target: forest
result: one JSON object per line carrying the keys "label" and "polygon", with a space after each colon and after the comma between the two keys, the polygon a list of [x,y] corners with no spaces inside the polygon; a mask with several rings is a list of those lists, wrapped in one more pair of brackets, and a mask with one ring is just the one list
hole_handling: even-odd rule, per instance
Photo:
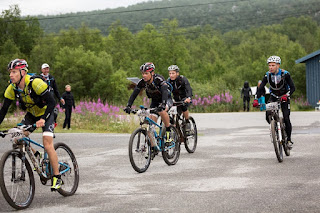
{"label": "forest", "polygon": [[14,5],[1,13],[0,20],[0,97],[2,98],[9,79],[6,68],[9,61],[15,58],[25,58],[29,65],[29,72],[40,73],[41,63],[48,63],[51,68],[51,73],[55,78],[62,93],[65,84],[70,84],[77,100],[101,98],[111,103],[125,105],[130,94],[128,77],[140,77],[139,66],[148,60],[155,64],[157,73],[168,78],[167,67],[172,64],[176,64],[180,67],[181,73],[189,79],[194,93],[200,96],[207,96],[227,92],[235,98],[239,98],[244,81],[248,81],[254,87],[268,69],[266,59],[271,55],[279,55],[282,59],[282,67],[290,72],[297,88],[295,97],[306,96],[305,64],[294,64],[296,60],[320,48],[320,4],[315,1],[298,0],[294,1],[285,0],[227,1],[211,1],[207,0],[197,1],[197,6],[189,6],[196,3],[190,0],[164,0],[147,2],[124,8],[54,16],[22,17],[19,5]]}

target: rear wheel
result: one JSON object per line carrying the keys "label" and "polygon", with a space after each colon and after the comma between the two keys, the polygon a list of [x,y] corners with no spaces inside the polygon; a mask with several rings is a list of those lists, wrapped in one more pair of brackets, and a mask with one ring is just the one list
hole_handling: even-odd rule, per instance
{"label": "rear wheel", "polygon": [[[22,160],[22,153],[18,151],[14,150],[10,150],[5,153],[2,157],[0,164],[0,185],[2,193],[7,202],[14,208],[19,210],[27,208],[31,203],[34,197],[35,191],[35,183],[32,169],[29,163],[26,159],[24,165]],[[21,173],[24,169],[24,175]]]}
{"label": "rear wheel", "polygon": [[165,130],[162,133],[162,141],[163,139],[162,148],[162,155],[165,162],[169,165],[175,165],[178,161],[180,154],[180,139],[178,131],[173,125],[170,125],[169,140],[171,142],[164,142],[167,141],[168,136]]}
{"label": "rear wheel", "polygon": [[193,118],[194,117],[189,117],[190,126],[190,130],[189,132],[185,132],[185,146],[186,150],[190,153],[194,153],[196,149],[197,145],[197,129],[196,124]]}
{"label": "rear wheel", "polygon": [[132,134],[129,141],[129,156],[130,162],[134,170],[140,173],[141,173],[145,172],[148,168],[150,164],[151,160],[151,144],[146,132],[146,130],[141,128],[137,128]]}
{"label": "rear wheel", "polygon": [[277,125],[275,120],[271,120],[271,124],[270,122],[271,128],[271,139],[274,146],[275,151],[278,161],[281,162],[283,161],[283,154],[281,141],[279,141],[279,137],[277,129]]}
{"label": "rear wheel", "polygon": [[77,162],[75,157],[72,151],[66,144],[62,143],[57,143],[53,145],[55,149],[58,157],[59,165],[59,170],[63,184],[59,190],[58,188],[58,192],[62,195],[65,196],[69,196],[73,195],[76,191],[78,187],[79,181],[79,170]]}

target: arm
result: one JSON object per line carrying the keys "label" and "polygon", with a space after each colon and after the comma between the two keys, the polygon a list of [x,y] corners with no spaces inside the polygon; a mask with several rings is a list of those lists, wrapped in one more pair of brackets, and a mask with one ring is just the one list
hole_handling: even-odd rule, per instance
{"label": "arm", "polygon": [[5,117],[12,102],[13,101],[7,98],[5,98],[4,101],[3,105],[0,111],[0,124],[1,124]]}
{"label": "arm", "polygon": [[186,97],[188,98],[192,98],[192,89],[189,82],[187,78],[184,78],[185,87],[186,93]]}
{"label": "arm", "polygon": [[127,104],[127,106],[131,107],[134,101],[138,95],[141,89],[136,86],[134,90],[131,95]]}
{"label": "arm", "polygon": [[52,87],[55,95],[58,99],[60,102],[61,97],[57,87],[57,85],[55,81],[56,80],[53,80]]}
{"label": "arm", "polygon": [[164,82],[161,86],[162,99],[162,103],[165,104],[167,103],[168,95],[168,87],[167,83]]}
{"label": "arm", "polygon": [[286,74],[285,78],[287,83],[288,83],[288,84],[290,88],[290,96],[294,93],[295,89],[295,86],[291,77],[290,74]]}
{"label": "arm", "polygon": [[55,106],[55,100],[52,94],[52,93],[47,90],[41,95],[47,106],[45,113],[41,116],[42,119],[47,120],[53,111]]}
{"label": "arm", "polygon": [[75,103],[73,94],[71,95],[72,99],[72,105],[75,110]]}
{"label": "arm", "polygon": [[263,90],[268,81],[267,79],[267,75],[265,75],[262,81],[262,82],[258,88],[257,86],[257,98],[260,98],[263,93]]}

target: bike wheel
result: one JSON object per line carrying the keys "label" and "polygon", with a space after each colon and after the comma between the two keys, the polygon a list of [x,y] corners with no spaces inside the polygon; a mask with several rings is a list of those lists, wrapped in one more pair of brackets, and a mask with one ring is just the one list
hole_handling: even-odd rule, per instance
{"label": "bike wheel", "polygon": [[193,118],[194,117],[189,117],[189,119],[191,127],[190,131],[187,135],[185,132],[185,144],[184,142],[185,147],[189,154],[190,153],[194,153],[196,149],[197,145],[197,129],[196,124]]}
{"label": "bike wheel", "polygon": [[282,135],[283,141],[282,146],[283,144],[284,153],[285,151],[286,156],[290,156],[290,148],[288,147],[287,136],[286,132],[285,131],[285,125],[284,120],[282,117],[280,121]]}
{"label": "bike wheel", "polygon": [[9,204],[9,205],[18,210],[25,209],[31,204],[34,197],[35,191],[35,183],[32,169],[28,161],[25,159],[25,173],[23,178],[22,171],[23,164],[22,159],[22,153],[16,150],[10,150],[5,153],[2,157],[0,164],[0,185],[2,193],[4,197]]}
{"label": "bike wheel", "polygon": [[180,154],[180,139],[178,131],[173,125],[170,125],[170,138],[173,140],[169,143],[170,142],[165,142],[166,138],[166,134],[165,136],[166,131],[162,131],[162,141],[163,139],[162,146],[162,156],[165,162],[169,165],[175,165],[177,162],[179,158]]}
{"label": "bike wheel", "polygon": [[278,131],[277,129],[277,125],[275,120],[271,120],[271,124],[270,122],[271,128],[271,136],[272,142],[274,146],[275,151],[278,161],[281,162],[283,161],[283,154],[281,141],[279,141]]}
{"label": "bike wheel", "polygon": [[132,134],[129,141],[129,156],[130,162],[134,170],[140,173],[141,173],[145,172],[148,168],[150,164],[151,160],[151,146],[150,139],[148,138],[146,130],[141,128],[137,128]]}
{"label": "bike wheel", "polygon": [[79,181],[79,168],[74,154],[72,151],[66,144],[62,143],[57,143],[53,145],[55,149],[58,157],[59,166],[59,170],[63,184],[59,190],[58,188],[58,192],[62,195],[65,196],[69,196],[73,195],[76,191],[78,187]]}

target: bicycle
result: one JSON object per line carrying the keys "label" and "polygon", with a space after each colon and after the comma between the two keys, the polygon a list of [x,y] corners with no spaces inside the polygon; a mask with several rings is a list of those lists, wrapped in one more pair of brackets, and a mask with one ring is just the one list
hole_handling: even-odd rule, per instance
{"label": "bicycle", "polygon": [[195,121],[193,117],[189,116],[190,128],[187,132],[186,129],[186,121],[183,115],[181,110],[178,110],[178,106],[182,106],[186,104],[185,102],[181,101],[177,102],[174,102],[173,105],[168,112],[170,119],[170,123],[176,127],[179,133],[180,137],[180,143],[184,143],[184,145],[188,153],[194,153],[196,149],[197,145],[197,127]]}
{"label": "bicycle", "polygon": [[166,141],[165,129],[164,125],[160,125],[148,117],[152,114],[157,113],[157,108],[152,108],[148,109],[141,105],[139,110],[132,109],[131,111],[133,114],[137,114],[140,120],[140,127],[135,130],[132,134],[129,141],[129,156],[130,162],[134,170],[140,173],[142,173],[146,171],[154,157],[159,153],[157,152],[162,152],[162,156],[167,165],[175,165],[178,161],[180,155],[180,151],[179,134],[177,130],[174,126],[170,125],[170,136],[171,140],[169,143],[164,141]]}
{"label": "bicycle", "polygon": [[283,152],[284,150],[286,156],[290,156],[290,149],[288,145],[287,137],[285,129],[285,125],[283,117],[279,117],[279,113],[281,106],[280,97],[276,96],[272,94],[272,95],[278,99],[276,102],[271,102],[266,104],[266,110],[271,112],[268,118],[270,122],[270,134],[271,140],[274,146],[275,151],[277,158],[280,163],[283,161]]}
{"label": "bicycle", "polygon": [[[14,208],[20,210],[29,207],[35,195],[35,183],[33,171],[29,161],[30,160],[40,178],[41,184],[45,185],[49,179],[52,183],[53,172],[49,161],[48,154],[44,151],[43,157],[37,159],[32,152],[30,144],[33,144],[44,149],[44,146],[31,139],[24,134],[31,128],[36,126],[34,125],[23,125],[0,132],[1,137],[11,136],[10,140],[13,144],[13,149],[6,152],[3,155],[0,162],[0,187],[3,195],[8,204]],[[59,169],[63,183],[60,189],[56,190],[63,196],[70,196],[74,194],[78,188],[79,178],[79,171],[76,159],[71,149],[65,143],[55,143],[54,147],[57,153],[59,161]]]}

